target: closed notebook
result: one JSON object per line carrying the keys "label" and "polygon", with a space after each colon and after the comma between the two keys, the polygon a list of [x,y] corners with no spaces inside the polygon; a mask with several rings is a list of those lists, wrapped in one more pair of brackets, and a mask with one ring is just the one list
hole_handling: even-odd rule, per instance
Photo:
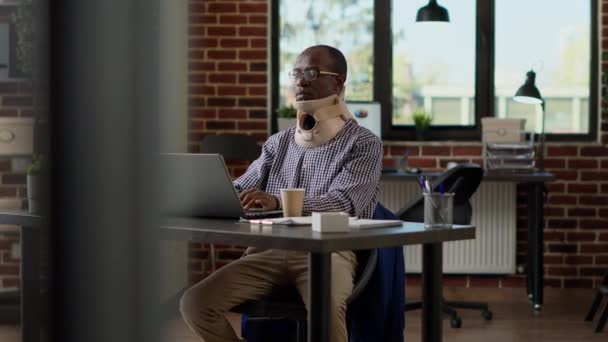
{"label": "closed notebook", "polygon": [[349,229],[365,229],[372,228],[393,227],[400,227],[403,222],[399,220],[385,220],[363,219],[358,219],[349,222]]}
{"label": "closed notebook", "polygon": [[[349,229],[360,229],[401,226],[402,221],[398,220],[383,220],[363,219],[359,219],[355,217],[349,217]],[[253,224],[283,225],[290,226],[308,226],[312,225],[312,216],[305,216],[303,217],[291,217],[277,218],[258,220],[244,220]]]}

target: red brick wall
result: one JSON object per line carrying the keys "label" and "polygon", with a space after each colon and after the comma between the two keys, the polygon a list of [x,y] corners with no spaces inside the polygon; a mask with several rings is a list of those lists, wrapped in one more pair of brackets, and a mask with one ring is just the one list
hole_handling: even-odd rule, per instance
{"label": "red brick wall", "polygon": [[[264,0],[250,1],[227,1],[217,2],[190,0],[190,60],[189,96],[190,102],[189,131],[189,150],[195,153],[204,135],[222,132],[243,132],[256,135],[261,142],[266,138],[267,116],[267,38],[269,34],[267,24],[268,1]],[[545,241],[545,271],[547,287],[591,287],[597,284],[600,274],[608,268],[608,170],[608,117],[604,116],[601,126],[601,143],[548,143],[546,149],[546,168],[556,174],[557,180],[548,185],[549,193],[545,211],[546,218]],[[406,146],[411,147],[409,165],[427,169],[444,168],[450,160],[481,163],[481,147],[479,143],[413,142],[385,142],[385,164],[392,165],[394,158],[403,154]],[[462,286],[523,287],[526,281],[522,275],[508,276],[446,276],[446,285]],[[524,264],[527,242],[526,221],[527,212],[526,197],[520,189],[517,201],[517,264]],[[192,282],[209,274],[208,245],[193,244],[191,250]],[[232,246],[217,246],[217,259],[220,266],[240,256],[243,248]],[[608,28],[608,10],[604,10],[605,15],[602,19],[602,48],[608,51],[608,40],[605,33]],[[244,169],[242,164],[234,170],[236,175]],[[602,6],[608,9],[608,1],[604,0]],[[408,280],[416,282],[418,277],[412,276]],[[603,64],[602,69],[606,71],[608,64]]]}
{"label": "red brick wall", "polygon": [[189,151],[198,151],[200,142],[205,134],[226,131],[237,131],[255,135],[261,141],[266,140],[268,90],[267,83],[268,34],[267,21],[268,6],[265,0],[257,1],[225,1],[219,2],[191,0],[189,4],[190,23],[189,28]]}
{"label": "red brick wall", "polygon": [[[27,82],[18,80],[2,80],[0,83],[0,117],[33,117],[31,90]],[[21,203],[22,209],[27,209],[27,204],[25,200],[27,196],[26,183],[26,176],[24,170],[16,170],[13,166],[14,164],[12,158],[0,157],[0,199],[4,200],[11,199]],[[0,228],[0,288],[13,287],[18,286],[19,274],[19,260],[11,257],[11,247],[19,242],[18,230],[16,233],[4,233],[2,228]]]}
{"label": "red brick wall", "polygon": [[19,272],[20,268],[19,263],[20,260],[12,258],[11,251],[13,245],[19,243],[19,237],[18,232],[11,234],[4,234],[0,233],[0,288],[6,288],[17,287],[19,284]]}
{"label": "red brick wall", "polygon": [[[0,81],[0,117],[33,117],[32,103],[31,90],[27,82],[16,80],[5,81]],[[0,199],[11,199],[21,202],[22,209],[27,209],[27,203],[26,176],[24,170],[17,170],[13,168],[13,159],[5,157],[0,157]],[[19,285],[19,259],[12,259],[11,250],[13,246],[19,243],[18,229],[16,232],[6,233],[0,227],[0,288],[14,287]]]}
{"label": "red brick wall", "polygon": [[[0,117],[33,117],[33,107],[32,91],[29,81],[13,79],[9,80],[0,80]],[[27,198],[26,185],[26,176],[24,171],[15,169],[12,158],[0,157],[0,199],[5,200],[14,200],[19,203],[23,209],[27,209],[26,196]],[[14,287],[19,285],[19,260],[12,258],[11,252],[13,245],[19,244],[19,238],[18,231],[7,232],[7,229],[0,228],[0,288]],[[11,18],[11,14],[15,7],[4,6],[0,8],[0,22],[5,23],[10,22]],[[18,1],[11,1],[12,4]]]}

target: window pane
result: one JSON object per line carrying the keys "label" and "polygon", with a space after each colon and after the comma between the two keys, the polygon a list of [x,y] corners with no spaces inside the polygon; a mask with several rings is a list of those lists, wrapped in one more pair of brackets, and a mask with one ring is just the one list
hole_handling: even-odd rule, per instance
{"label": "window pane", "polygon": [[474,111],[472,98],[475,94],[475,44],[476,0],[459,0],[457,6],[448,6],[451,22],[447,24],[437,23],[416,23],[415,18],[419,8],[428,4],[428,0],[420,0],[402,1],[396,0],[392,2],[393,46],[392,58],[393,64],[393,125],[412,125],[411,114],[420,108],[434,115],[433,125],[474,125]]}
{"label": "window pane", "polygon": [[509,118],[526,119],[526,126],[531,125],[534,127],[536,119],[540,120],[540,106],[535,106],[522,103],[514,101],[511,97],[504,97],[499,100],[505,100],[506,104],[506,112],[510,113]]}
{"label": "window pane", "polygon": [[549,98],[545,97],[546,105],[546,112],[551,113],[551,121],[546,116],[545,129],[547,132],[560,133],[568,133],[573,126],[578,125],[578,116],[576,119],[573,115],[575,108],[573,108],[573,100],[570,98]]}
{"label": "window pane", "polygon": [[295,101],[291,82],[288,77],[288,72],[292,69],[298,54],[308,46],[322,44],[334,46],[343,52],[347,60],[348,66],[348,75],[346,85],[346,98],[350,101],[373,101],[373,28],[374,24],[373,7],[373,0],[336,0],[331,2],[307,0],[280,0],[279,64],[280,74],[279,78],[280,88],[280,105],[296,102]]}
{"label": "window pane", "polygon": [[462,102],[460,98],[440,97],[433,97],[432,99],[431,114],[433,118],[435,123],[439,122],[443,124],[454,125],[458,125],[461,117],[453,114],[461,112],[461,104]]}
{"label": "window pane", "polygon": [[589,127],[589,122],[590,118],[589,115],[589,108],[590,104],[588,99],[581,99],[578,106],[579,108],[580,114],[579,118],[578,123],[581,127]]}
{"label": "window pane", "polygon": [[[511,98],[519,87],[525,82],[525,73],[533,67],[536,72],[536,84],[546,102],[545,131],[553,133],[588,133],[589,129],[588,107],[583,108],[583,104],[587,106],[590,92],[590,29],[591,25],[590,8],[590,0],[563,0],[556,6],[554,0],[496,0],[496,29],[495,80],[496,94],[499,103]],[[541,120],[541,106],[525,105],[509,106],[498,106],[497,117],[527,117],[526,129],[540,132]],[[542,17],[542,25],[539,19],[539,13],[547,13],[548,10],[552,15]]]}

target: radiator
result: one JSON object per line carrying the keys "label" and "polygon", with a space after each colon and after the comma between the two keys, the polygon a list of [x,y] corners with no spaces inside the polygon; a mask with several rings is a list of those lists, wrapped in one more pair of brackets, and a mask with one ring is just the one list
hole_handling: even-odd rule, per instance
{"label": "radiator", "polygon": [[[473,210],[472,224],[476,226],[476,239],[458,241],[443,243],[443,273],[492,274],[514,274],[516,267],[516,192],[515,183],[507,182],[483,182],[471,199]],[[409,203],[416,196],[421,192],[417,183],[413,181],[381,181],[380,201],[388,208],[395,212]],[[406,246],[404,250],[406,273],[421,273],[421,246]]]}

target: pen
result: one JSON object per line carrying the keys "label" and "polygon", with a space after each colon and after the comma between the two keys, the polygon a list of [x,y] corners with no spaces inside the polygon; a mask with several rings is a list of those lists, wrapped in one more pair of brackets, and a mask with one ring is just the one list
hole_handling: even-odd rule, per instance
{"label": "pen", "polygon": [[420,176],[418,177],[419,183],[420,185],[423,193],[425,192],[429,192],[429,191],[425,184],[426,184],[426,181],[424,176]]}
{"label": "pen", "polygon": [[440,183],[439,186],[439,192],[442,194],[444,194],[444,187],[443,183]]}

